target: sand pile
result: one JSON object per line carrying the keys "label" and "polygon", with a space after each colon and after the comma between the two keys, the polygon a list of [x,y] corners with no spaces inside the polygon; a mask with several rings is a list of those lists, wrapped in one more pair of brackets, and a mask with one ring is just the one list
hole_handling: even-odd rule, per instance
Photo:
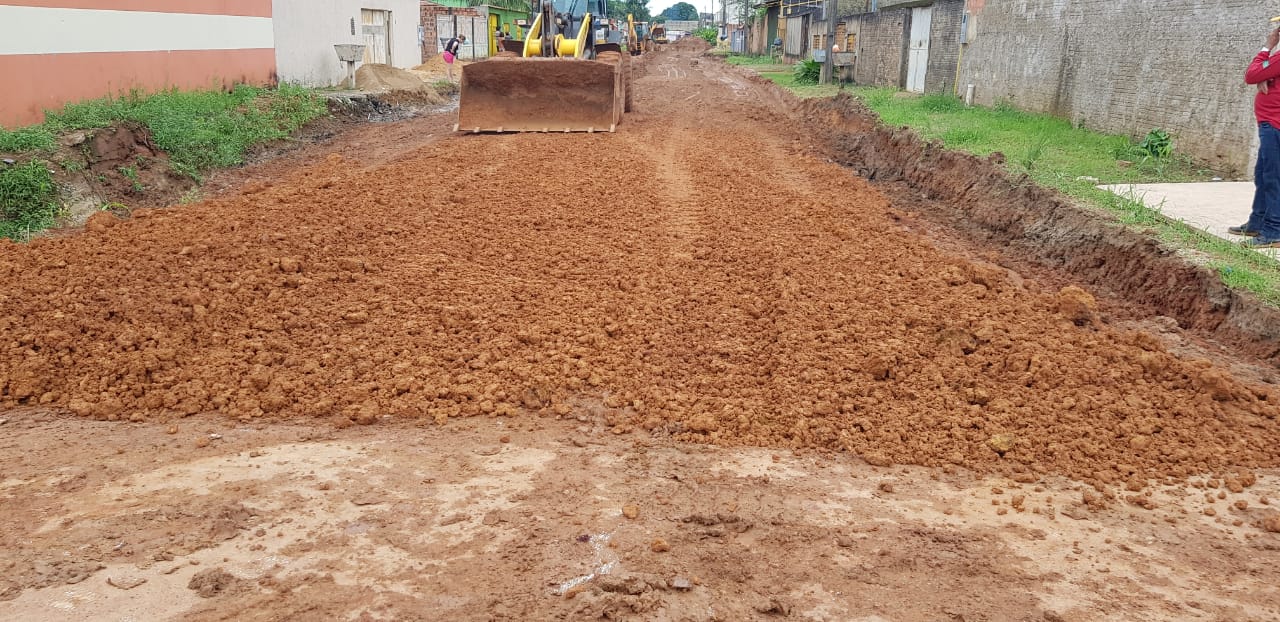
{"label": "sand pile", "polygon": [[356,87],[362,91],[380,93],[403,93],[410,94],[429,103],[440,103],[446,99],[439,95],[424,78],[408,70],[399,69],[385,64],[365,64],[358,68],[356,75]]}

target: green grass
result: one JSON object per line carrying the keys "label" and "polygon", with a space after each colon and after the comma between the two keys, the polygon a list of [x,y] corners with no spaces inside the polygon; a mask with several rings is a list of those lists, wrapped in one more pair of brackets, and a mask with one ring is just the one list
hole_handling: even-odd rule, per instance
{"label": "green grass", "polygon": [[[46,111],[46,121],[39,125],[7,130],[0,128],[0,154],[52,154],[61,133],[106,128],[118,124],[138,124],[149,128],[155,145],[169,154],[171,168],[198,181],[209,170],[241,164],[248,149],[257,144],[288,137],[305,123],[328,113],[323,98],[312,90],[285,85],[274,90],[240,85],[231,91],[167,91],[151,94],[136,92],[117,98],[110,97],[70,104],[58,111]],[[31,233],[51,226],[59,209],[49,207],[57,204],[57,189],[50,178],[45,182],[32,166],[47,172],[42,161],[33,159],[31,167],[22,167],[21,177],[0,185],[0,205],[6,206],[0,221],[0,236],[16,239],[28,239]],[[119,172],[131,181],[134,192],[144,191],[134,166],[124,166]],[[60,165],[70,173],[83,167],[69,159]],[[53,199],[47,195],[51,187]]]}
{"label": "green grass", "polygon": [[770,56],[755,56],[730,54],[723,59],[728,63],[735,65],[773,65],[780,64],[778,60]]}
{"label": "green grass", "polygon": [[37,232],[52,225],[62,208],[58,199],[59,191],[45,161],[33,160],[28,162],[0,169],[0,236],[16,240],[28,240],[33,232]]}
{"label": "green grass", "polygon": [[138,123],[149,128],[156,146],[168,152],[174,169],[197,179],[204,171],[241,164],[247,150],[253,145],[287,137],[305,123],[327,113],[323,99],[309,89],[285,85],[277,89],[238,86],[231,91],[167,91],[148,95],[136,92],[119,98],[105,98],[70,104],[59,111],[47,111],[43,125],[7,130],[0,129],[0,151],[19,153],[52,148],[58,133],[105,128],[117,123]]}
{"label": "green grass", "polygon": [[[1213,174],[1175,151],[1170,157],[1153,158],[1138,140],[1077,128],[1064,119],[1019,111],[1006,103],[992,107],[965,107],[959,99],[945,95],[913,96],[888,88],[850,87],[850,92],[859,98],[889,126],[908,126],[926,139],[939,140],[947,147],[986,157],[997,151],[1005,156],[1005,168],[1014,174],[1026,174],[1033,182],[1058,190],[1086,205],[1106,212],[1124,224],[1147,231],[1196,261],[1216,270],[1228,287],[1250,291],[1273,306],[1280,306],[1280,264],[1272,251],[1265,255],[1161,215],[1159,208],[1095,187],[1102,184],[1121,184],[1204,181]],[[837,94],[838,86],[796,86],[792,74],[765,72],[760,74],[802,97],[822,97]]]}
{"label": "green grass", "polygon": [[782,86],[787,88],[798,96],[805,98],[814,97],[832,97],[840,91],[837,85],[806,85],[796,84],[794,72],[788,71],[786,72],[761,72],[760,75]]}

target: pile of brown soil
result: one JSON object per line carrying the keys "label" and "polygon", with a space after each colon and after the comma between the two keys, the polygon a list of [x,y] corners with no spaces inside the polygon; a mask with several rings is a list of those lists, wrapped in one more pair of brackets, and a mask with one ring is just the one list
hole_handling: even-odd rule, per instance
{"label": "pile of brown soil", "polygon": [[[618,135],[530,134],[452,138],[373,169],[336,157],[238,196],[168,211],[143,211],[127,222],[101,216],[84,236],[0,249],[0,405],[46,404],[101,419],[167,418],[214,410],[243,421],[278,418],[369,423],[388,417],[444,422],[453,417],[574,416],[590,403],[618,434],[640,431],[701,442],[852,451],[877,464],[959,465],[985,471],[1060,473],[1106,483],[1280,465],[1277,396],[1269,387],[1240,382],[1213,362],[1175,357],[1153,335],[1114,328],[1084,289],[1046,288],[1005,267],[931,246],[875,188],[834,164],[804,155],[798,135],[779,127],[766,91],[702,62],[677,78],[640,78],[646,116]],[[698,103],[657,95],[657,86],[697,91]],[[584,154],[574,159],[529,154]]]}
{"label": "pile of brown soil", "polygon": [[421,77],[410,71],[400,69],[384,64],[364,64],[356,71],[356,85],[359,90],[376,93],[401,93],[412,94],[416,99],[425,103],[443,103],[447,98],[441,96]]}

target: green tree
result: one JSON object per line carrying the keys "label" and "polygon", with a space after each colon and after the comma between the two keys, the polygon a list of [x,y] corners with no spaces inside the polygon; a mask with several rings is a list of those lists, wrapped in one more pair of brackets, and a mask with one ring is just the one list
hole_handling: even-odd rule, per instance
{"label": "green tree", "polygon": [[699,20],[699,12],[695,6],[687,2],[680,2],[663,11],[661,16],[669,20]]}
{"label": "green tree", "polygon": [[648,6],[648,0],[607,0],[608,6],[609,17],[623,21],[625,20],[628,14],[632,15],[637,22],[646,22],[651,20],[651,15]]}

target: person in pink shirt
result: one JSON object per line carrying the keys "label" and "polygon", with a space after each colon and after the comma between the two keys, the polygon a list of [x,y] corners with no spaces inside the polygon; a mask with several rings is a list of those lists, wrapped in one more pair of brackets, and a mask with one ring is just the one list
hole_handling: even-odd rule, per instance
{"label": "person in pink shirt", "polygon": [[1245,83],[1258,86],[1254,106],[1260,141],[1260,145],[1255,172],[1255,196],[1249,220],[1244,225],[1228,228],[1229,233],[1252,238],[1245,244],[1255,248],[1280,248],[1280,85],[1275,84],[1280,76],[1280,54],[1272,56],[1272,51],[1280,42],[1280,27],[1269,34],[1265,48],[1256,55],[1246,71]]}

